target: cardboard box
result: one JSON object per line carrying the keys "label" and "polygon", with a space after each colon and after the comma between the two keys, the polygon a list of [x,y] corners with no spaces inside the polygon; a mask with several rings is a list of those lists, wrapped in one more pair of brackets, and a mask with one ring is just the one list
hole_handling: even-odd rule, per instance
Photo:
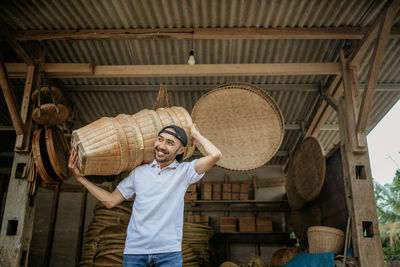
{"label": "cardboard box", "polygon": [[249,198],[249,191],[250,185],[248,184],[240,184],[240,200],[248,200]]}
{"label": "cardboard box", "polygon": [[256,232],[256,228],[255,217],[239,217],[239,232]]}
{"label": "cardboard box", "polygon": [[222,184],[222,200],[231,200],[231,196],[232,186],[231,184]]}
{"label": "cardboard box", "polygon": [[220,232],[236,232],[236,217],[220,217]]}
{"label": "cardboard box", "polygon": [[273,232],[272,220],[271,218],[263,217],[257,217],[256,220],[256,231],[258,232],[269,233]]}
{"label": "cardboard box", "polygon": [[208,183],[204,183],[203,185],[202,183],[201,193],[202,199],[205,200],[212,200],[212,184]]}
{"label": "cardboard box", "polygon": [[232,184],[232,188],[231,199],[234,200],[240,200],[240,184]]}
{"label": "cardboard box", "polygon": [[213,195],[212,199],[215,200],[221,200],[221,184],[213,184],[212,187],[212,197]]}

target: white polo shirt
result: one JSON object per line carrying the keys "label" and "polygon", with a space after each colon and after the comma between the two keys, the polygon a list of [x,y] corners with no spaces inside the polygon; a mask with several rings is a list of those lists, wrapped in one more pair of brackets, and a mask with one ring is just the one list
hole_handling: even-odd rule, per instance
{"label": "white polo shirt", "polygon": [[184,196],[189,185],[196,182],[202,178],[205,174],[198,174],[194,168],[195,161],[179,163],[175,161],[165,168],[161,169],[155,160],[150,164],[141,165],[131,172],[129,176],[119,183],[117,188],[126,199],[130,198],[136,193],[135,200],[133,204],[132,213],[127,230],[127,236],[125,244],[124,254],[149,254],[181,251],[181,246],[183,226]]}

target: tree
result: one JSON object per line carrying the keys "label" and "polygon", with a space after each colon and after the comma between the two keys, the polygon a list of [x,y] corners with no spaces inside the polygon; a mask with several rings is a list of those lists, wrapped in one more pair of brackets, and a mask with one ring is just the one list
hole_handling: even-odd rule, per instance
{"label": "tree", "polygon": [[391,260],[400,259],[400,168],[396,172],[396,173],[392,183],[390,184],[381,185],[374,180],[375,193],[376,205],[377,203],[378,220],[379,222],[383,249],[384,253],[387,260]]}

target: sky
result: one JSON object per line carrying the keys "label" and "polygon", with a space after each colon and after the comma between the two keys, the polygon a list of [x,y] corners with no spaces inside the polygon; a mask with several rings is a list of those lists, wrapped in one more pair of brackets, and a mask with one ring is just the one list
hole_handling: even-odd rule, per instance
{"label": "sky", "polygon": [[367,140],[372,173],[372,177],[381,184],[392,183],[396,170],[400,168],[400,99],[377,125],[367,136]]}

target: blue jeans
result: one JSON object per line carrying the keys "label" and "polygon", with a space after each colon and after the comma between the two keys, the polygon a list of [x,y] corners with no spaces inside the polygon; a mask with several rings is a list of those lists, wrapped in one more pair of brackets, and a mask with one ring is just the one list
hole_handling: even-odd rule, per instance
{"label": "blue jeans", "polygon": [[181,252],[168,252],[170,253],[147,254],[124,254],[123,261],[123,266],[126,267],[182,267],[182,257]]}

